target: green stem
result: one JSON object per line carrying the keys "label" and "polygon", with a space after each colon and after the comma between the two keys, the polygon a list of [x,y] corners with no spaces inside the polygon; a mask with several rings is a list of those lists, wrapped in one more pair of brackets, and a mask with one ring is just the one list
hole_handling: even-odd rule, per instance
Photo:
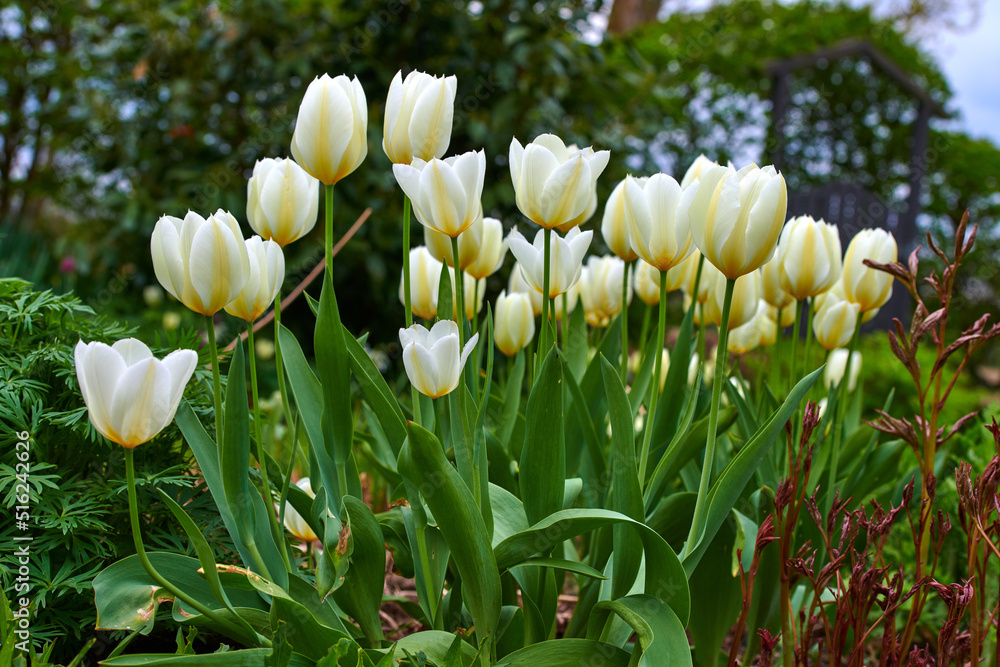
{"label": "green stem", "polygon": [[800,339],[801,320],[802,312],[802,302],[797,300],[795,308],[795,320],[793,326],[793,335],[790,365],[789,383],[786,393],[791,393],[791,388],[797,383],[797,355]]}
{"label": "green stem", "polygon": [[806,306],[807,312],[806,339],[804,352],[805,372],[810,372],[816,367],[810,363],[811,357],[811,350],[813,337],[813,322],[814,310],[813,306],[814,300],[810,298]]}
{"label": "green stem", "polygon": [[650,451],[652,433],[654,426],[654,419],[660,391],[660,378],[662,370],[663,343],[665,335],[666,303],[666,272],[659,271],[660,285],[660,298],[658,308],[657,343],[654,347],[654,371],[651,386],[651,394],[648,413],[644,421],[644,432],[638,472],[640,488],[644,487]]}
{"label": "green stem", "polygon": [[[650,323],[652,310],[652,306],[646,305],[644,310],[642,324],[641,326],[639,340],[644,347],[641,351],[644,355]],[[640,360],[644,363],[644,358]]]}
{"label": "green stem", "polygon": [[783,329],[781,325],[783,308],[777,308],[776,332],[773,368],[771,372],[771,378],[777,377],[778,379],[774,386],[778,385],[782,378],[781,370],[782,358],[781,354],[782,346]]}
{"label": "green stem", "polygon": [[858,317],[855,329],[850,342],[844,374],[838,386],[836,404],[837,413],[834,425],[834,440],[829,471],[826,510],[828,515],[832,506],[839,460],[840,451],[843,439],[843,424],[846,414],[846,406],[848,401],[849,387],[853,361],[853,355],[856,351],[862,322],[862,318]]}
{"label": "green stem", "polygon": [[551,229],[543,229],[544,242],[543,273],[543,282],[541,328],[539,339],[539,343],[536,368],[536,373],[540,370],[544,357],[548,351],[548,345],[547,343],[548,333],[550,298],[549,294],[550,288],[550,265]]}
{"label": "green stem", "polygon": [[275,355],[276,370],[280,396],[286,424],[292,425],[293,419],[290,402],[286,385],[285,376],[283,365],[283,356],[280,344],[279,330],[281,321],[281,290],[279,287],[274,304],[274,333]]}
{"label": "green stem", "polygon": [[[479,277],[474,279],[473,304],[473,310],[475,311],[478,300],[480,281]],[[478,333],[479,329],[478,322],[478,313],[474,312],[471,322],[472,322],[472,334]]]}
{"label": "green stem", "polygon": [[563,350],[565,350],[567,345],[567,339],[569,331],[568,306],[568,291],[561,294],[561,303],[562,317],[561,321],[562,343]]}
{"label": "green stem", "polygon": [[248,323],[248,336],[249,360],[254,418],[255,435],[257,446],[257,456],[260,469],[262,488],[262,494],[272,533],[281,553],[285,565],[290,573],[291,565],[277,521],[277,516],[268,476],[262,434],[259,406],[259,399],[254,338],[253,323]]}
{"label": "green stem", "polygon": [[623,264],[623,275],[621,299],[621,345],[622,351],[621,366],[620,370],[622,383],[626,385],[628,364],[628,284],[630,263],[626,261]]}
{"label": "green stem", "polygon": [[700,538],[707,511],[707,496],[713,469],[717,439],[718,416],[721,399],[722,385],[725,380],[728,349],[729,321],[736,279],[727,278],[718,342],[716,363],[705,453],[694,514],[689,535],[684,548],[685,555],[696,547],[695,541]]}
{"label": "green stem", "polygon": [[409,257],[410,253],[410,200],[404,193],[403,222],[403,276],[405,319],[407,327],[411,326],[413,322],[411,306],[412,302],[411,291],[410,261]]}
{"label": "green stem", "polygon": [[699,257],[692,295],[692,307],[697,307],[699,315],[698,334],[698,348],[699,360],[702,365],[706,362],[706,346],[705,335],[704,308],[703,304],[699,302],[698,296],[703,275],[705,260],[704,254]]}
{"label": "green stem", "polygon": [[[131,528],[136,552],[142,566],[158,586],[171,593],[176,599],[191,607],[220,627],[231,633],[234,638],[245,637],[247,630],[220,616],[213,611],[172,584],[157,571],[149,559],[142,541],[137,506],[134,463],[134,449],[124,447],[127,481],[127,488]],[[258,635],[257,639],[263,645],[270,646],[270,641]]]}
{"label": "green stem", "polygon": [[213,376],[213,390],[216,428],[216,442],[221,443],[223,436],[223,412],[220,373],[214,319],[211,315],[206,315],[206,327],[207,331]]}
{"label": "green stem", "polygon": [[325,263],[327,272],[332,276],[333,269],[332,264],[333,232],[333,212],[332,208],[333,202],[333,185],[328,183],[325,187]]}
{"label": "green stem", "polygon": [[458,237],[451,237],[452,254],[453,260],[454,283],[456,287],[456,292],[454,300],[456,307],[456,322],[458,326],[459,349],[461,350],[464,344],[465,297],[462,273],[463,273],[459,267],[459,248]]}

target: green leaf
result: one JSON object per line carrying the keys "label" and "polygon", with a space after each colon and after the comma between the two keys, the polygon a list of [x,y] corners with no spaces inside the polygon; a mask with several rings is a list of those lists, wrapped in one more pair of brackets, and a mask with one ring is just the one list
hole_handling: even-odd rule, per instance
{"label": "green leaf", "polygon": [[[602,356],[601,360],[605,390],[607,395],[612,432],[611,443],[611,472],[612,488],[609,508],[637,521],[644,520],[644,509],[635,454],[635,430],[628,399],[617,370]],[[630,590],[640,567],[642,552],[639,538],[631,528],[623,525],[616,525],[613,529],[613,571],[611,593],[612,598],[619,598]]]}
{"label": "green leaf", "polygon": [[598,634],[610,613],[614,613],[627,623],[634,631],[638,639],[639,646],[633,651],[641,651],[641,657],[636,664],[642,667],[677,666],[692,665],[691,654],[684,625],[671,608],[660,599],[647,595],[633,595],[615,600],[602,602],[596,605],[590,621],[591,634]]}
{"label": "green leaf", "polygon": [[314,337],[314,346],[318,377],[323,390],[323,401],[322,424],[326,454],[333,462],[338,472],[336,487],[329,487],[337,500],[349,493],[349,489],[341,487],[340,480],[345,476],[353,442],[353,418],[351,400],[350,362],[345,340],[345,331],[341,323],[331,272],[325,271]]}
{"label": "green leaf", "polygon": [[344,584],[336,590],[334,597],[341,606],[361,627],[370,646],[379,646],[382,640],[381,621],[379,615],[385,575],[385,547],[381,529],[371,509],[362,501],[347,495],[344,499],[345,515],[342,519],[350,529],[353,542],[353,551],[350,558],[350,566],[345,575]]}
{"label": "green leaf", "polygon": [[[101,665],[112,667],[267,667],[267,662],[272,649],[260,648],[199,655],[136,654],[116,657],[101,661]],[[292,661],[290,665],[297,667],[304,663]]]}
{"label": "green leaf", "polygon": [[545,557],[538,557],[534,558],[530,558],[512,567],[536,566],[563,570],[595,579],[602,580],[609,579],[599,571],[582,563],[565,559]]}
{"label": "green leaf", "polygon": [[315,660],[324,657],[332,646],[342,639],[351,639],[346,634],[318,622],[306,607],[288,598],[274,597],[272,603],[271,615],[272,627],[276,630],[280,623],[286,623],[288,627],[287,638],[294,651]]}
{"label": "green leaf", "polygon": [[[693,599],[711,601],[711,604],[694,604],[688,626],[695,649],[695,655],[699,666],[714,667],[722,656],[721,648],[741,609],[742,597],[739,580],[733,575],[732,566],[735,555],[734,543],[736,538],[733,528],[736,522],[727,520],[720,528],[698,566],[690,576],[689,583]],[[751,559],[753,547],[752,543],[749,547]]]}
{"label": "green leaf", "polygon": [[[427,630],[408,635],[397,641],[394,645],[394,649],[389,649],[386,653],[390,651],[416,653],[421,652],[425,654],[428,659],[436,665],[442,666],[449,651],[453,644],[455,635],[447,632],[435,630]],[[465,665],[470,665],[476,657],[477,653],[475,648],[465,641],[461,644],[462,658]]]}
{"label": "green leaf", "polygon": [[586,639],[559,639],[540,642],[514,652],[501,659],[497,667],[578,667],[582,665],[601,665],[601,667],[629,667],[631,654],[618,647],[607,643]]}
{"label": "green leaf", "polygon": [[525,369],[525,354],[522,349],[515,357],[514,365],[510,372],[505,390],[503,410],[500,424],[497,428],[497,437],[508,453],[512,453],[510,440],[517,422],[520,405]]}
{"label": "green leaf", "polygon": [[546,554],[556,545],[566,540],[602,527],[622,523],[632,526],[638,531],[644,547],[645,563],[644,593],[664,599],[685,623],[689,615],[690,603],[686,574],[676,554],[660,535],[644,524],[622,514],[608,510],[594,509],[570,509],[557,512],[536,523],[529,528],[508,537],[495,547],[496,561],[500,570],[506,570],[539,553]]}
{"label": "green leaf", "polygon": [[342,336],[350,361],[350,367],[372,409],[375,413],[393,451],[397,455],[406,435],[405,418],[398,401],[369,355],[361,344],[344,328]]}
{"label": "green leaf", "polygon": [[798,382],[781,405],[746,443],[720,473],[718,480],[710,487],[707,499],[708,509],[704,526],[693,533],[699,535],[692,547],[685,546],[684,567],[689,574],[693,572],[708,546],[740,496],[763,458],[779,435],[802,399],[823,371],[821,366]]}
{"label": "green leaf", "polygon": [[[237,345],[232,356],[227,382],[224,427],[224,434],[219,449],[219,465],[227,506],[235,521],[240,540],[252,551],[256,551],[256,544],[254,506],[249,500],[253,493],[248,474],[250,463],[250,433],[243,349],[241,345]],[[271,573],[261,572],[267,576]]]}
{"label": "green leaf", "polygon": [[[563,344],[567,367],[577,382],[581,381],[587,366],[589,347],[587,339],[587,327],[583,307],[576,307],[569,316],[568,336]],[[561,296],[556,301],[561,308]]]}
{"label": "green leaf", "polygon": [[566,452],[564,446],[562,395],[562,364],[557,348],[553,347],[547,355],[529,396],[526,413],[526,434],[519,465],[521,497],[529,522],[535,522],[562,508],[566,473]]}
{"label": "green leaf", "polygon": [[571,411],[576,411],[573,421],[579,426],[587,447],[593,467],[593,476],[599,478],[604,474],[607,464],[602,441],[598,437],[593,418],[590,413],[586,400],[580,387],[572,373],[564,373],[564,378],[573,402],[570,406]]}
{"label": "green leaf", "polygon": [[[480,643],[494,640],[501,607],[501,587],[497,565],[483,518],[471,493],[444,455],[442,446],[435,436],[411,421],[408,425],[409,438],[400,455],[399,471],[415,485],[431,511],[450,550],[456,567],[468,592],[466,597]],[[410,498],[411,505],[420,502],[419,498]]]}
{"label": "green leaf", "polygon": [[685,316],[678,333],[675,345],[670,354],[670,364],[657,407],[651,442],[651,451],[658,451],[661,444],[672,438],[677,429],[678,421],[685,403],[677,398],[683,396],[687,385],[687,377],[692,351],[692,342],[693,314],[696,304],[692,303]]}

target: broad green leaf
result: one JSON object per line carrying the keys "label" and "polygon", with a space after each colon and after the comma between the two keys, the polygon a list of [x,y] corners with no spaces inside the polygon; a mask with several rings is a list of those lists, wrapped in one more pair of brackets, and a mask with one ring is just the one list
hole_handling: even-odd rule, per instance
{"label": "broad green leaf", "polygon": [[[412,422],[408,425],[409,439],[401,452],[399,465],[400,471],[418,490],[430,509],[451,552],[456,567],[468,592],[467,599],[480,643],[494,641],[501,605],[501,591],[499,572],[485,524],[473,496],[444,455],[440,442],[429,432]],[[419,498],[410,498],[411,505],[421,502]]]}
{"label": "broad green leaf", "polygon": [[654,419],[651,447],[652,452],[658,451],[662,445],[671,439],[675,432],[685,402],[679,398],[684,396],[684,391],[687,386],[687,377],[692,351],[691,346],[692,342],[693,314],[695,305],[694,302],[685,315],[678,333],[675,345],[670,354],[670,363]]}
{"label": "broad green leaf", "polygon": [[635,418],[648,393],[654,370],[656,346],[657,342],[654,335],[647,343],[643,351],[640,367],[633,380],[629,395],[632,417]]}
{"label": "broad green leaf", "polygon": [[333,480],[324,480],[334,496],[334,506],[340,498],[349,493],[349,488],[342,488],[340,480],[345,479],[353,440],[353,418],[351,402],[351,383],[350,374],[351,364],[345,340],[345,331],[341,323],[332,276],[329,271],[325,271],[314,337],[314,345],[317,373],[323,392],[323,411],[321,415],[325,452],[337,468],[337,487],[328,486]]}
{"label": "broad green leaf", "polygon": [[536,521],[562,508],[566,473],[566,451],[564,447],[564,433],[562,395],[562,362],[557,349],[553,346],[546,357],[529,396],[526,414],[526,434],[519,465],[521,497],[529,522]]}
{"label": "broad green leaf", "polygon": [[637,663],[632,661],[640,667],[681,666],[693,664],[684,625],[671,607],[658,598],[647,595],[633,595],[597,604],[590,622],[592,633],[598,632],[610,614],[614,613],[628,624],[635,632],[639,645],[632,650],[641,652],[641,656]]}
{"label": "broad green leaf", "polygon": [[498,667],[577,667],[583,665],[599,665],[603,667],[628,667],[631,655],[615,645],[587,639],[559,639],[537,643],[514,652],[499,661]]}
{"label": "broad green leaf", "polygon": [[497,428],[497,437],[507,451],[511,453],[510,441],[516,425],[520,406],[525,369],[525,353],[522,349],[516,355],[507,380],[507,385],[505,389],[504,402],[501,421]]}
{"label": "broad green leaf", "polygon": [[345,328],[343,332],[343,338],[350,361],[350,367],[372,409],[375,413],[393,451],[397,455],[406,435],[405,418],[396,396],[391,391],[382,375],[364,348]]}
{"label": "broad green leaf", "polygon": [[684,567],[689,574],[694,571],[705,550],[743,492],[749,479],[753,476],[759,464],[781,432],[802,399],[823,371],[822,366],[798,382],[780,407],[761,426],[726,466],[720,474],[718,480],[710,487],[707,499],[708,509],[704,525],[691,533],[698,536],[693,546],[685,545]]}
{"label": "broad green leaf", "polygon": [[[568,337],[566,337],[563,346],[567,366],[577,382],[581,380],[586,369],[589,349],[587,338],[587,328],[584,310],[581,306],[573,309],[569,316]],[[561,307],[561,297],[555,301]]]}
{"label": "broad green leaf", "polygon": [[529,525],[527,521],[522,503],[517,497],[503,488],[491,483],[489,487],[493,514],[494,531],[492,541],[494,547],[509,536],[527,529]]}
{"label": "broad green leaf", "polygon": [[[112,667],[267,667],[271,649],[263,648],[258,648],[199,655],[139,654],[119,656],[101,661],[101,665]],[[310,664],[299,660],[293,655],[289,667],[300,667]]]}
{"label": "broad green leaf", "polygon": [[286,623],[288,627],[287,637],[295,652],[316,660],[322,658],[340,639],[351,639],[346,634],[318,622],[304,606],[288,598],[276,597],[272,600],[271,620],[275,630],[280,622]]}
{"label": "broad green leaf", "polygon": [[544,557],[537,557],[535,558],[530,558],[517,564],[512,567],[519,567],[532,566],[550,568],[562,570],[588,577],[596,579],[604,580],[608,578],[599,571],[591,567],[576,561],[558,558]]}
{"label": "broad green leaf", "polygon": [[379,615],[385,575],[385,548],[382,532],[372,511],[364,502],[351,496],[346,496],[344,500],[345,520],[353,540],[353,551],[350,558],[350,566],[345,574],[343,585],[337,589],[334,596],[343,609],[360,625],[370,646],[378,647],[382,639],[381,620]]}
{"label": "broad green leaf", "polygon": [[[414,654],[420,652],[424,653],[429,661],[439,667],[443,667],[446,656],[454,641],[455,634],[436,630],[426,630],[403,637],[393,645],[397,654],[407,652]],[[477,654],[476,649],[468,643],[462,642],[462,658],[465,665],[471,665]]]}
{"label": "broad green leaf", "polygon": [[576,411],[576,417],[575,421],[579,426],[586,443],[593,467],[594,477],[600,478],[606,470],[607,464],[603,446],[603,441],[598,437],[593,418],[590,413],[586,400],[580,387],[572,373],[564,373],[564,379],[569,390],[569,394],[572,400],[571,410]]}
{"label": "broad green leaf", "polygon": [[[607,360],[601,357],[605,390],[607,395],[612,432],[611,443],[611,473],[612,487],[609,508],[638,521],[644,520],[644,508],[635,453],[635,430],[628,398],[618,372]],[[612,598],[620,597],[629,591],[639,570],[642,554],[640,541],[634,530],[624,525],[616,525],[613,529],[613,554]]]}
{"label": "broad green leaf", "polygon": [[[693,599],[711,602],[693,605],[688,627],[694,646],[696,660],[700,667],[714,667],[720,663],[720,658],[724,659],[721,649],[725,639],[739,615],[743,603],[739,580],[733,575],[732,566],[735,556],[734,542],[736,535],[733,529],[735,521],[725,521],[717,533],[698,566],[690,576],[689,583]],[[750,549],[752,558],[752,543]]]}

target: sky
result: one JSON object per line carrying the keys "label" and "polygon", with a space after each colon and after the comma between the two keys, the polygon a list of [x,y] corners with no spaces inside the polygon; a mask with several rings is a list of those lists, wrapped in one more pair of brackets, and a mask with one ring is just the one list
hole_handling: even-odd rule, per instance
{"label": "sky", "polygon": [[953,106],[962,114],[958,125],[973,136],[991,138],[995,144],[1000,145],[1000,37],[1000,0],[985,0],[982,4],[982,11],[979,22],[973,30],[960,33],[944,31],[927,39],[925,44],[937,57],[954,92]]}

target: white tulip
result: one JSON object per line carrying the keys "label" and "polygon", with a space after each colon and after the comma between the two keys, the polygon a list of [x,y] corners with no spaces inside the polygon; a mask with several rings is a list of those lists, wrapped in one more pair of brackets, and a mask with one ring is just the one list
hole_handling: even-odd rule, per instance
{"label": "white tulip", "polygon": [[532,306],[533,315],[537,316],[542,313],[542,298],[540,290],[536,290],[525,278],[520,264],[516,262],[510,273],[507,289],[508,293],[526,294],[529,298]]}
{"label": "white tulip", "polygon": [[[315,533],[306,521],[292,505],[291,503],[286,503],[284,515],[284,525],[287,530],[297,538],[306,542],[312,542],[319,539]],[[295,483],[298,488],[307,494],[310,498],[315,499],[315,494],[311,487],[310,479],[304,476]]]}
{"label": "white tulip", "polygon": [[762,298],[772,306],[787,311],[794,311],[795,299],[783,288],[779,279],[780,253],[776,253],[774,257],[760,268],[761,276]]}
{"label": "white tulip", "polygon": [[883,229],[876,228],[862,230],[852,239],[845,254],[842,279],[844,296],[850,301],[859,305],[862,313],[867,313],[884,305],[889,299],[892,293],[893,276],[865,265],[863,261],[867,259],[879,263],[891,263],[897,261],[897,244],[892,234]]}
{"label": "white tulip", "polygon": [[[760,273],[755,271],[738,278],[735,283],[732,299],[728,328],[731,333],[736,328],[750,321],[756,315],[760,293]],[[714,281],[713,290],[713,298],[709,298],[705,306],[705,318],[717,326],[721,326],[722,312],[724,305],[726,282],[722,277]]]}
{"label": "white tulip", "polygon": [[643,260],[662,271],[667,271],[681,263],[694,250],[689,220],[689,210],[693,199],[698,190],[694,184],[683,190],[675,180],[666,174],[656,174],[645,181],[643,186],[637,179],[627,178],[625,183],[624,204],[625,218],[629,232],[629,243]]}
{"label": "white tulip", "polygon": [[[627,179],[623,179],[614,188],[606,203],[602,220],[601,231],[604,240],[610,251],[620,258],[626,261],[632,261],[638,258],[638,253],[631,247],[625,209],[625,186]],[[648,179],[642,178],[633,179],[641,188]]]}
{"label": "white tulip", "polygon": [[197,353],[191,350],[176,350],[161,360],[155,358],[147,346],[133,337],[117,341],[111,346],[98,342],[78,342],[74,353],[77,379],[86,405],[91,423],[97,431],[113,442],[130,449],[149,441],[172,421],[186,385],[194,371],[198,358]]}
{"label": "white tulip", "polygon": [[[842,382],[846,369],[849,353],[846,348],[838,348],[831,351],[828,356],[824,372],[824,383],[826,387],[831,388],[837,386]],[[847,388],[847,392],[853,392],[856,388],[862,365],[862,354],[858,350],[850,354],[851,364],[851,370]]]}
{"label": "white tulip", "polygon": [[417,323],[406,329],[400,329],[399,334],[405,370],[412,385],[423,394],[432,398],[439,398],[448,394],[458,386],[462,371],[469,355],[478,341],[478,333],[473,335],[466,343],[463,349],[459,349],[459,332],[457,323],[451,320],[440,320],[429,330]]}
{"label": "white tulip", "polygon": [[231,214],[220,209],[206,220],[190,210],[183,220],[172,216],[163,216],[156,223],[151,239],[151,252],[155,275],[163,288],[190,309],[204,315],[213,315],[235,298],[243,290],[250,276],[249,257],[239,225]]}
{"label": "white tulip", "polygon": [[830,351],[844,346],[849,343],[855,331],[860,313],[860,308],[858,304],[843,300],[832,295],[824,299],[822,306],[813,314],[813,331],[818,342],[826,349]]}
{"label": "white tulip", "polygon": [[409,164],[415,157],[426,161],[443,156],[449,146],[452,130],[457,81],[456,76],[438,77],[419,71],[411,71],[404,79],[401,72],[397,72],[390,85],[386,103],[384,123],[383,150],[394,164]]}
{"label": "white tulip", "polygon": [[687,170],[680,183],[681,188],[685,189],[690,185],[699,179],[703,171],[711,167],[716,167],[720,165],[709,159],[704,154],[700,154]]}
{"label": "white tulip", "polygon": [[[477,279],[489,278],[501,265],[508,249],[508,242],[503,236],[503,227],[501,222],[494,218],[489,217],[478,219],[467,229],[459,235],[459,268]],[[432,255],[449,266],[453,266],[453,251],[450,237],[425,226],[424,231],[425,244]]]}
{"label": "white tulip", "polygon": [[[608,325],[613,317],[617,316],[622,310],[623,281],[625,274],[625,262],[616,256],[599,257],[591,256],[582,271],[579,282],[580,288],[580,297],[588,324],[593,327],[603,327]],[[631,302],[632,292],[629,286],[627,294],[627,303]]]}
{"label": "white tulip", "polygon": [[256,162],[252,175],[248,183],[247,217],[251,228],[263,238],[274,241],[283,247],[309,233],[315,225],[318,217],[318,202],[319,182],[293,160],[267,158]]}
{"label": "white tulip", "polygon": [[[411,309],[413,315],[428,320],[436,317],[439,294],[440,276],[444,265],[432,256],[425,246],[418,246],[410,249],[409,265],[410,271]],[[401,270],[399,293],[400,303],[405,305],[403,275]]]}
{"label": "white tulip", "polygon": [[368,112],[365,94],[357,77],[352,80],[343,74],[333,78],[324,73],[309,84],[299,109],[291,143],[291,152],[296,162],[315,178],[327,185],[332,185],[353,172],[367,156],[367,134]]}
{"label": "white tulip", "polygon": [[535,331],[534,312],[529,294],[515,293],[508,294],[503,290],[498,297],[495,305],[494,320],[494,341],[498,349],[508,356],[513,356],[530,343],[534,336]]}
{"label": "white tulip", "polygon": [[584,214],[593,204],[595,209],[594,195],[597,179],[606,167],[610,155],[609,151],[595,151],[590,147],[579,149],[567,147],[559,137],[549,134],[542,134],[524,148],[517,139],[513,139],[510,146],[509,163],[518,208],[529,219],[544,228],[551,229],[567,223]]}
{"label": "white tulip", "polygon": [[450,237],[456,237],[482,218],[481,196],[484,184],[486,164],[484,151],[474,151],[442,160],[434,158],[427,162],[415,157],[411,164],[393,164],[393,173],[402,190],[411,201],[418,221],[426,227]]}
{"label": "white tulip", "polygon": [[703,262],[702,272],[697,295],[693,295],[701,254],[696,249],[686,260],[672,271],[684,270],[682,287],[686,295],[690,298],[695,298],[699,304],[706,304],[714,297],[716,289],[716,283],[721,281],[724,289],[725,278],[719,270],[709,262]]}
{"label": "white tulip", "polygon": [[775,329],[775,325],[767,316],[768,305],[761,299],[754,316],[748,321],[730,331],[727,341],[727,347],[729,352],[736,355],[743,355],[762,345],[768,344],[766,340],[771,338],[768,329]]}
{"label": "white tulip", "polygon": [[284,278],[285,264],[281,247],[272,240],[264,241],[258,236],[253,236],[245,242],[250,261],[250,276],[246,285],[239,295],[225,307],[226,312],[248,322],[254,322],[270,307],[282,285]]}
{"label": "white tulip", "polygon": [[[553,298],[567,291],[578,281],[582,268],[582,262],[592,239],[593,232],[589,230],[582,232],[577,227],[563,237],[553,233],[551,240],[549,298]],[[538,230],[532,245],[515,229],[509,235],[510,248],[521,267],[523,276],[528,283],[540,292],[544,292],[544,230]]]}
{"label": "white tulip", "polygon": [[840,278],[842,269],[841,246],[838,229],[822,220],[818,221],[809,216],[799,216],[788,221],[781,233],[776,256],[778,263],[778,276],[781,286],[790,296],[799,301],[813,297],[826,291]]}
{"label": "white tulip", "polygon": [[632,285],[636,295],[647,305],[652,306],[659,304],[659,289],[660,271],[643,261],[639,261],[634,263],[632,273]]}

